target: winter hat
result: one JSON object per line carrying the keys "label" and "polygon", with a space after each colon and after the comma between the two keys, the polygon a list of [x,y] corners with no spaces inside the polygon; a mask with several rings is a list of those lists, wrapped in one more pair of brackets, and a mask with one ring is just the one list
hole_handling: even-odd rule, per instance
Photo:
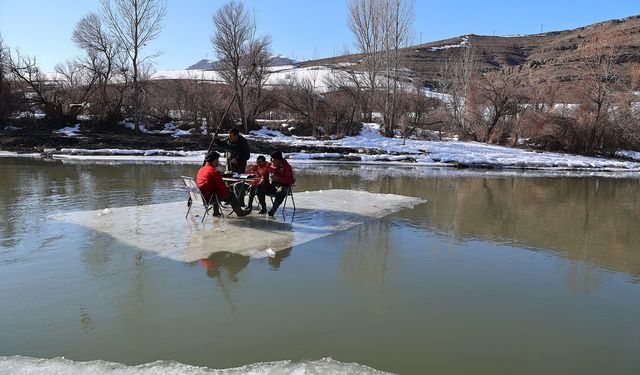
{"label": "winter hat", "polygon": [[218,152],[214,151],[209,151],[205,157],[205,161],[208,162],[216,160],[220,158],[220,154]]}

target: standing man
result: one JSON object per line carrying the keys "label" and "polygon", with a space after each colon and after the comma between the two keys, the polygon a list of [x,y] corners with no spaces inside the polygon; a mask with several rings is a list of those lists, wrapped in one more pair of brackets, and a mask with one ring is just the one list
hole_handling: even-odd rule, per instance
{"label": "standing man", "polygon": [[242,136],[237,128],[233,128],[229,133],[227,140],[220,140],[217,133],[214,134],[214,141],[217,146],[223,147],[230,153],[227,161],[227,169],[235,173],[244,173],[247,165],[247,161],[250,157],[250,149],[247,140]]}

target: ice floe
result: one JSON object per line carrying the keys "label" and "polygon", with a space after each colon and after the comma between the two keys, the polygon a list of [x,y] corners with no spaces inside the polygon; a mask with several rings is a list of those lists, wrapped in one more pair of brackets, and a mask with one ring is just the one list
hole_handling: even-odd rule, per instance
{"label": "ice floe", "polygon": [[225,217],[207,217],[203,225],[199,220],[204,211],[202,207],[193,206],[190,216],[185,219],[186,201],[158,204],[64,213],[53,215],[53,219],[75,224],[108,234],[118,241],[177,261],[190,262],[205,258],[216,252],[226,251],[246,256],[259,257],[273,256],[276,252],[347,229],[373,219],[426,202],[422,199],[392,194],[377,194],[361,191],[331,189],[323,191],[314,191],[295,193],[296,212],[294,216],[289,203],[284,217],[278,212],[275,219],[254,214],[240,218],[234,215]]}
{"label": "ice floe", "polygon": [[329,358],[296,362],[287,360],[249,364],[239,367],[224,369],[218,369],[189,365],[171,361],[159,361],[133,366],[128,366],[118,363],[99,360],[84,362],[78,362],[59,357],[50,359],[35,358],[22,356],[4,357],[0,355],[0,373],[16,375],[38,375],[61,374],[73,375],[78,374],[109,375],[113,374],[124,375],[213,375],[217,374],[230,375],[250,374],[255,375],[280,374],[285,375],[328,374],[362,375],[369,374],[389,374],[357,363],[345,363]]}

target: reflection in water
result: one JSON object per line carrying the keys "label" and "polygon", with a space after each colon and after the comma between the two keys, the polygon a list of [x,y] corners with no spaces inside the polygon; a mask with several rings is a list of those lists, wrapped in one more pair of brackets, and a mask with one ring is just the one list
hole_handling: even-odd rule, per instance
{"label": "reflection in water", "polygon": [[[312,186],[361,189],[373,192],[391,193],[424,198],[429,202],[405,213],[411,225],[425,226],[446,237],[461,240],[476,239],[553,252],[567,258],[631,274],[636,282],[640,282],[640,233],[637,229],[640,222],[640,178],[573,177],[567,178],[526,177],[526,174],[504,176],[486,175],[463,177],[453,174],[432,174],[425,168],[413,175],[386,176],[383,169],[373,167],[365,170],[336,170],[332,171],[310,170],[305,172],[313,174]],[[583,275],[577,279],[587,280],[589,276]],[[309,188],[302,183],[298,183],[302,189]]]}
{"label": "reflection in water", "polygon": [[238,281],[238,273],[244,269],[249,263],[250,259],[249,257],[225,251],[222,251],[211,254],[208,258],[201,259],[198,261],[206,270],[207,276],[217,279],[222,284],[226,284],[227,281],[233,283]]}
{"label": "reflection in water", "polygon": [[390,221],[373,221],[357,228],[349,238],[343,254],[340,269],[341,276],[361,295],[366,296],[379,312],[383,310],[385,277],[386,276],[390,253],[394,246],[389,241]]}
{"label": "reflection in water", "polygon": [[86,310],[83,306],[79,310],[80,322],[81,328],[85,333],[95,328],[95,324],[91,316]]}
{"label": "reflection in water", "polygon": [[[207,276],[215,280],[222,293],[224,299],[229,305],[234,314],[236,310],[236,307],[231,296],[231,286],[239,281],[238,274],[250,264],[250,257],[227,251],[219,251],[197,261],[206,271]],[[276,253],[268,258],[268,263],[271,270],[279,270],[281,264],[284,259],[291,255],[292,247],[276,252]]]}
{"label": "reflection in water", "polygon": [[280,269],[281,264],[283,260],[291,255],[292,249],[291,247],[277,252],[276,251],[275,255],[268,258],[268,263],[270,267],[270,269],[276,271]]}

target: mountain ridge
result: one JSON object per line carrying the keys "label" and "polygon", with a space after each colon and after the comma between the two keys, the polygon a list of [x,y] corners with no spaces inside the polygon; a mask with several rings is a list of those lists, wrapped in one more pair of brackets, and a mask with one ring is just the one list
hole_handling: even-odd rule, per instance
{"label": "mountain ridge", "polygon": [[[445,60],[459,58],[463,49],[456,47],[472,46],[477,60],[476,64],[481,74],[506,68],[513,76],[531,84],[556,83],[559,87],[559,97],[564,100],[573,99],[576,83],[580,83],[590,70],[589,60],[598,48],[611,54],[615,60],[619,73],[619,81],[625,85],[633,85],[632,69],[640,72],[640,16],[635,15],[620,19],[614,19],[583,26],[573,29],[518,36],[493,36],[470,34],[429,42],[407,47],[401,50],[408,67],[423,79],[425,86],[437,87],[443,80],[441,66]],[[358,53],[298,62],[298,66],[305,67],[336,64],[348,62],[357,64],[365,55]]]}

